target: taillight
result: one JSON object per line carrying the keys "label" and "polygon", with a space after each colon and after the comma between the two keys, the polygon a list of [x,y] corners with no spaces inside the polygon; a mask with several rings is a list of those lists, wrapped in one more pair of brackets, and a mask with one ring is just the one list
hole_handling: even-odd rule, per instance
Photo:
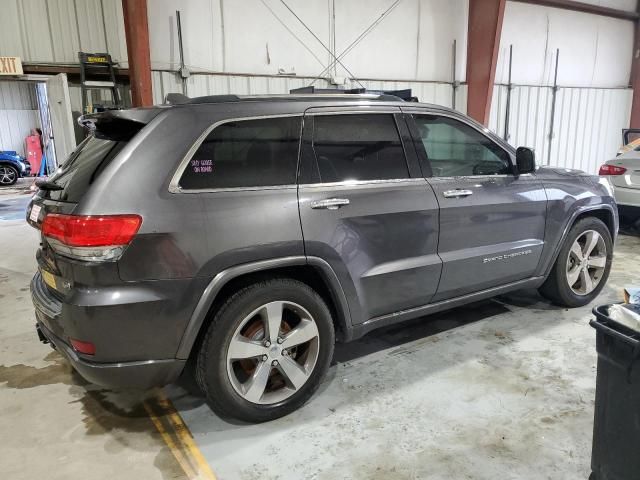
{"label": "taillight", "polygon": [[624,174],[627,170],[626,168],[613,165],[605,164],[600,167],[599,171],[599,175],[620,175]]}
{"label": "taillight", "polygon": [[59,214],[47,214],[44,219],[42,225],[42,232],[53,249],[60,254],[73,258],[90,261],[113,260],[118,258],[137,233],[142,222],[142,218],[137,215],[118,215],[82,216]]}

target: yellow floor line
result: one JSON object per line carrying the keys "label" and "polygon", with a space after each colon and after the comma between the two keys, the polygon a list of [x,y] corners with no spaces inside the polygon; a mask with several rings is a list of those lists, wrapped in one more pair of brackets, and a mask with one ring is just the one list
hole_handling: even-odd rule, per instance
{"label": "yellow floor line", "polygon": [[[194,441],[191,433],[172,403],[161,390],[157,391],[156,399],[160,415],[157,415],[155,410],[145,401],[145,409],[167,445],[170,449],[190,480],[218,480]],[[167,417],[167,429],[163,423],[162,417]]]}
{"label": "yellow floor line", "polygon": [[187,459],[176,445],[171,436],[164,427],[161,420],[155,413],[150,405],[146,402],[144,402],[144,406],[149,416],[160,434],[172,453],[187,476],[191,480],[196,478],[195,474]]}

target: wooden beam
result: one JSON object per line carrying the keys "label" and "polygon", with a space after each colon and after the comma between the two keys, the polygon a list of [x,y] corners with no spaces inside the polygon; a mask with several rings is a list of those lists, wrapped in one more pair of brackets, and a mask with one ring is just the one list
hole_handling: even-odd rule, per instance
{"label": "wooden beam", "polygon": [[132,105],[136,107],[153,105],[151,74],[147,9],[147,0],[122,0],[127,46]]}
{"label": "wooden beam", "polygon": [[484,125],[488,125],[495,75],[496,66],[506,0],[469,0],[468,36],[467,49],[467,72],[466,76],[468,87],[467,114]]}
{"label": "wooden beam", "polygon": [[563,9],[598,15],[625,20],[636,21],[639,17],[638,13],[633,11],[628,11],[602,6],[571,0],[509,0],[511,1],[536,5]]}

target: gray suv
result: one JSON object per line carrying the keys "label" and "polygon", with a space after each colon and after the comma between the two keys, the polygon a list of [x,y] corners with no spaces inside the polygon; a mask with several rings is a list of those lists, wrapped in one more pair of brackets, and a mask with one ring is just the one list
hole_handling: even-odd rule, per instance
{"label": "gray suv", "polygon": [[331,362],[335,341],[348,342],[374,329],[518,289],[535,287],[559,306],[576,307],[590,302],[602,289],[609,273],[618,222],[615,202],[605,181],[582,172],[536,166],[531,149],[514,149],[468,117],[439,106],[402,102],[386,95],[287,95],[262,97],[219,96],[193,99],[181,104],[107,112],[81,117],[91,134],[41,187],[27,211],[28,222],[41,231],[37,273],[30,284],[40,339],[59,349],[86,380],[110,387],[152,387],[174,382],[185,369],[193,371],[210,407],[220,415],[257,423],[293,412],[315,393]]}

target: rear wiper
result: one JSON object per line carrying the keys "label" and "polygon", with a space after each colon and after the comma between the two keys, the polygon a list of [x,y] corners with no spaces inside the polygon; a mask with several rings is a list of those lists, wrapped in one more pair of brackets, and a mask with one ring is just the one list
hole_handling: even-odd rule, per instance
{"label": "rear wiper", "polygon": [[37,187],[43,190],[52,191],[63,190],[64,187],[52,181],[42,180],[37,180],[35,183]]}

